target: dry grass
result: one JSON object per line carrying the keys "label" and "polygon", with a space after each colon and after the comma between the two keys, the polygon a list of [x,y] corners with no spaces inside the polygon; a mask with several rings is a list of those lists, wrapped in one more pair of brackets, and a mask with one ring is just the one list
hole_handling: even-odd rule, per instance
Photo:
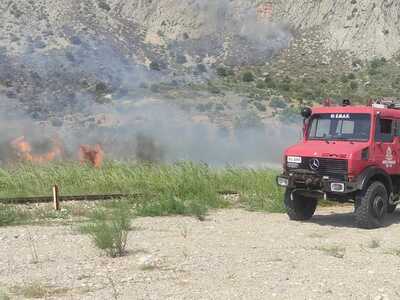
{"label": "dry grass", "polygon": [[18,295],[22,295],[26,298],[43,298],[54,297],[54,296],[66,294],[69,290],[70,289],[64,288],[54,287],[42,284],[37,282],[33,282],[25,285],[19,286],[15,286],[12,288],[12,292]]}
{"label": "dry grass", "polygon": [[379,248],[380,246],[380,241],[376,239],[372,239],[372,240],[368,242],[367,247],[371,249]]}
{"label": "dry grass", "polygon": [[330,256],[337,258],[344,258],[345,252],[346,249],[343,247],[342,247],[334,245],[330,246],[322,246],[315,248],[320,251],[321,251],[327,255]]}

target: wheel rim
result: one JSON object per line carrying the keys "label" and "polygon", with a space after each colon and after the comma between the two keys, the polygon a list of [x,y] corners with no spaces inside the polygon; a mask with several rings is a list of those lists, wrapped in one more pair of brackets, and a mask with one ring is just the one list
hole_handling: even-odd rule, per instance
{"label": "wheel rim", "polygon": [[375,215],[379,218],[380,218],[384,215],[385,205],[384,201],[385,201],[380,195],[376,196],[373,202],[373,208]]}

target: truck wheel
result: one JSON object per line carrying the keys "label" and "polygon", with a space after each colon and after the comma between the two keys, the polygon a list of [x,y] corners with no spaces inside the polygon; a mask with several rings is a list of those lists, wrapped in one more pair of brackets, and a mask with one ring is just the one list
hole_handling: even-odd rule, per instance
{"label": "truck wheel", "polygon": [[390,205],[389,203],[387,211],[389,214],[393,213],[396,209],[396,205]]}
{"label": "truck wheel", "polygon": [[317,198],[307,197],[293,193],[293,200],[291,199],[292,189],[286,189],[284,201],[288,215],[291,220],[309,220],[313,216],[317,206],[318,200]]}
{"label": "truck wheel", "polygon": [[387,191],[385,187],[382,183],[377,181],[372,183],[365,191],[361,191],[356,197],[355,210],[355,220],[357,227],[367,229],[377,228],[382,226],[383,221],[388,211],[388,198]]}

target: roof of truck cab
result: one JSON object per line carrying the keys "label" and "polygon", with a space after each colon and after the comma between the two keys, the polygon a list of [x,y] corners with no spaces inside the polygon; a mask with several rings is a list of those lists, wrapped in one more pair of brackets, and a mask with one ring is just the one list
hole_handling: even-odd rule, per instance
{"label": "roof of truck cab", "polygon": [[400,109],[379,108],[363,105],[356,105],[354,106],[325,106],[313,107],[312,110],[313,114],[336,113],[363,113],[370,114],[378,112],[381,112],[382,115],[390,115],[395,116],[400,118]]}

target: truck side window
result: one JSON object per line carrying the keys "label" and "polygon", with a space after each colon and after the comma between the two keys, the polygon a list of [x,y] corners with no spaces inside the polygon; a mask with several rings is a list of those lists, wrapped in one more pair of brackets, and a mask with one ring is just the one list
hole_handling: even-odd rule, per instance
{"label": "truck side window", "polygon": [[400,121],[396,120],[398,121],[395,121],[395,136],[399,137],[400,135]]}
{"label": "truck side window", "polygon": [[376,129],[376,141],[387,142],[392,142],[393,140],[393,128],[394,128],[393,124],[393,120],[387,119],[379,119],[378,125]]}

